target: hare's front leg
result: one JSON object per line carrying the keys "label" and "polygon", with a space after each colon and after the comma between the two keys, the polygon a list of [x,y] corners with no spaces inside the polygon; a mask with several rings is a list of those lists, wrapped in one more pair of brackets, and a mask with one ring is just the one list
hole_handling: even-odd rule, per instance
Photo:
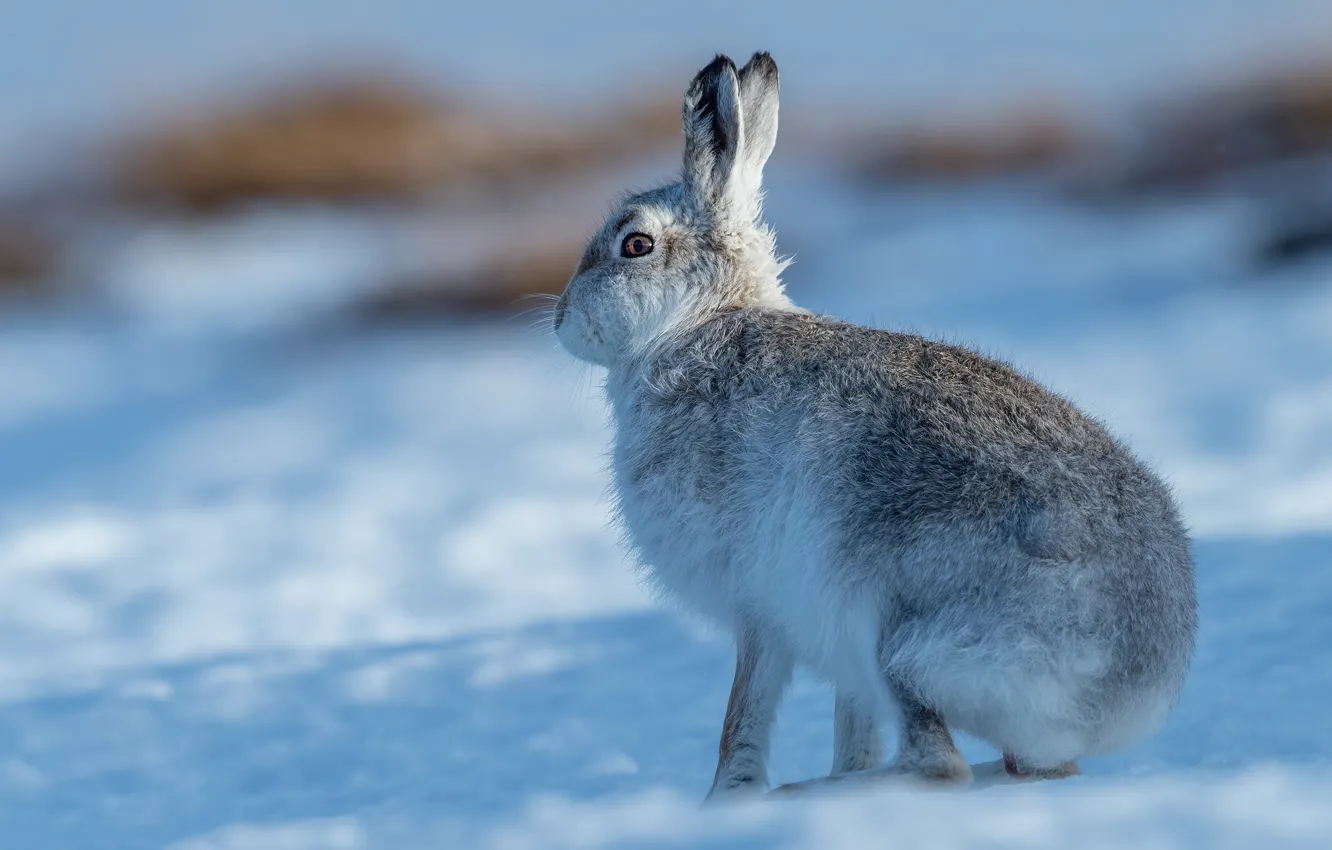
{"label": "hare's front leg", "polygon": [[882,742],[876,714],[872,705],[868,705],[839,688],[836,693],[834,723],[834,756],[831,774],[835,775],[871,769],[880,763],[882,755]]}
{"label": "hare's front leg", "polygon": [[737,636],[737,663],[719,746],[719,760],[713,784],[706,801],[761,794],[767,787],[767,762],[773,724],[782,694],[792,675],[793,659],[787,651],[752,630],[742,629]]}

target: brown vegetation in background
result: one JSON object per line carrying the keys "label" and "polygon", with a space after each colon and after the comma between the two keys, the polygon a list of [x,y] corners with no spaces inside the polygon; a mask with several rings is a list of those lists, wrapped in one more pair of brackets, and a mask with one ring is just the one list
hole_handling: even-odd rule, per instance
{"label": "brown vegetation in background", "polygon": [[1088,153],[1093,138],[1069,116],[1052,108],[1016,110],[1009,118],[984,124],[914,125],[889,133],[872,145],[863,165],[864,174],[874,179],[921,181],[964,181],[1047,169],[1068,163]]}
{"label": "brown vegetation in background", "polygon": [[441,269],[432,274],[418,274],[387,282],[385,287],[358,301],[354,311],[357,318],[368,323],[389,323],[481,313],[509,314],[549,306],[531,297],[562,292],[577,262],[577,251],[571,251],[566,247],[545,252],[533,252],[514,258],[498,258],[483,267],[466,272]]}
{"label": "brown vegetation in background", "polygon": [[[319,77],[229,106],[204,107],[192,117],[154,126],[128,136],[110,161],[112,216],[166,218],[243,213],[248,204],[287,200],[326,206],[371,205],[372,218],[412,232],[412,245],[388,261],[382,284],[350,309],[377,322],[405,317],[513,309],[524,295],[562,289],[586,234],[615,191],[661,173],[627,173],[680,143],[678,93],[670,85],[605,105],[590,116],[501,111],[443,95],[386,74],[341,74]],[[1263,202],[1268,226],[1255,229],[1253,256],[1267,266],[1295,262],[1332,249],[1328,209],[1317,197],[1308,161],[1332,173],[1332,64],[1259,77],[1243,84],[1169,98],[1110,127],[1092,123],[1096,117],[1042,103],[995,113],[988,120],[908,121],[870,138],[863,126],[843,125],[841,139],[853,153],[855,176],[872,185],[908,182],[955,185],[1018,176],[1055,174],[1075,199],[1133,199],[1208,190],[1243,175]],[[0,211],[0,289],[37,292],[76,237],[65,231],[38,229]],[[106,206],[69,202],[70,221],[108,211]]]}
{"label": "brown vegetation in background", "polygon": [[239,203],[258,200],[304,200],[326,202],[409,201],[443,188],[511,182],[537,175],[591,167],[642,153],[643,147],[678,134],[678,112],[673,98],[639,102],[605,115],[598,124],[560,123],[540,119],[517,120],[425,92],[417,87],[383,75],[338,77],[282,92],[246,105],[147,131],[129,142],[119,171],[121,196],[126,202],[197,212],[215,212]]}
{"label": "brown vegetation in background", "polygon": [[24,295],[39,292],[49,280],[55,270],[57,258],[55,245],[45,236],[15,217],[0,213],[0,296]]}
{"label": "brown vegetation in background", "polygon": [[[411,200],[449,188],[513,186],[531,178],[605,167],[679,141],[678,94],[668,87],[616,103],[589,119],[505,115],[433,93],[389,75],[334,76],[138,134],[126,146],[118,178],[124,201],[195,212],[216,211],[247,200],[297,200],[338,202]],[[1236,171],[1332,150],[1332,64],[1264,76],[1240,85],[1177,97],[1129,118],[1128,132],[1109,137],[1069,109],[1042,104],[1019,106],[990,121],[908,122],[859,145],[858,170],[866,177],[890,181],[960,182],[1048,170],[1075,163],[1104,188],[1133,192],[1185,189]]]}
{"label": "brown vegetation in background", "polygon": [[655,168],[650,162],[637,166],[608,169],[603,174],[542,180],[526,185],[527,191],[517,196],[456,199],[418,208],[400,223],[394,240],[396,261],[386,271],[383,283],[356,300],[351,309],[357,320],[376,323],[474,313],[513,313],[542,305],[529,296],[561,293],[576,266],[586,237],[604,211],[607,197]]}
{"label": "brown vegetation in background", "polygon": [[864,146],[858,169],[863,176],[886,181],[962,182],[1076,166],[1080,187],[1121,194],[1169,193],[1204,187],[1219,179],[1258,168],[1332,154],[1332,64],[1267,74],[1240,84],[1170,97],[1152,108],[1129,115],[1113,134],[1079,121],[1072,112],[1049,107],[1015,108],[988,122],[945,122],[906,124]]}
{"label": "brown vegetation in background", "polygon": [[1332,154],[1332,64],[1270,74],[1251,81],[1168,102],[1151,111],[1140,131],[1140,138],[1114,182],[1120,191],[1141,192],[1177,191],[1200,187],[1233,174],[1308,157]]}

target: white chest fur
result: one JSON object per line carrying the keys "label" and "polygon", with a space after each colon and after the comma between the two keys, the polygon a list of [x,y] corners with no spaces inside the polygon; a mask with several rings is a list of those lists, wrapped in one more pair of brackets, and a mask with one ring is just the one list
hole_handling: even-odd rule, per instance
{"label": "white chest fur", "polygon": [[[616,439],[613,470],[622,524],[654,586],[686,608],[732,630],[740,625],[760,629],[786,645],[798,661],[820,676],[856,691],[877,694],[880,686],[875,657],[880,614],[873,599],[856,598],[829,561],[834,548],[813,491],[790,484],[801,477],[798,458],[788,458],[788,466],[765,465],[770,474],[754,475],[751,466],[731,457],[724,461],[740,468],[719,470],[701,467],[707,458],[689,457],[686,446],[660,456],[662,425],[640,415],[632,404],[616,404]],[[718,500],[707,488],[719,475],[726,479],[726,499]]]}

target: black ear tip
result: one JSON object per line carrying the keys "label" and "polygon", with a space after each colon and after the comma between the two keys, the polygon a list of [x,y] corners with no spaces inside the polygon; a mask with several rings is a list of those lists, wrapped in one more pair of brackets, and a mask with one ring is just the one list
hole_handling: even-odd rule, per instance
{"label": "black ear tip", "polygon": [[706,99],[715,97],[715,93],[722,77],[728,69],[734,74],[738,74],[734,62],[727,56],[723,54],[717,54],[713,60],[695,75],[690,87],[690,92]]}
{"label": "black ear tip", "polygon": [[710,76],[719,75],[729,68],[732,72],[736,71],[736,65],[729,57],[724,54],[717,54],[711,62],[700,72],[700,76]]}
{"label": "black ear tip", "polygon": [[741,72],[742,74],[760,73],[766,77],[776,78],[778,74],[778,66],[768,51],[759,51],[754,54]]}

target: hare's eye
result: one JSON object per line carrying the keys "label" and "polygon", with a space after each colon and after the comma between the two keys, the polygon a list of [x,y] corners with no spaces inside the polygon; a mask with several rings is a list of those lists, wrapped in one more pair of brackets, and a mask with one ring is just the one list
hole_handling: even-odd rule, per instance
{"label": "hare's eye", "polygon": [[622,244],[622,256],[631,258],[644,256],[650,253],[654,247],[653,239],[648,235],[640,233],[634,233],[626,236]]}

